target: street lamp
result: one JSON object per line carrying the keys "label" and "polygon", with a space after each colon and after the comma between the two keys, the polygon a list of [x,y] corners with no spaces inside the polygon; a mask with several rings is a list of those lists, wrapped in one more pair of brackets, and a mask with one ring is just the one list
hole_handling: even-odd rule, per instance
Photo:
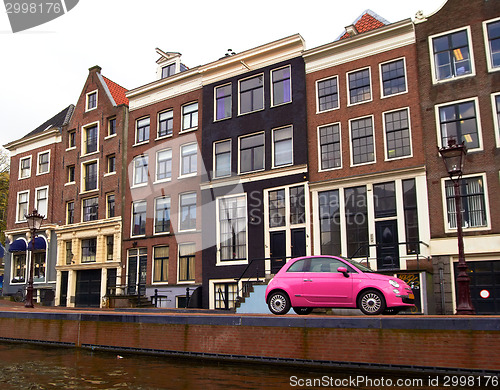
{"label": "street lamp", "polygon": [[462,220],[462,212],[460,192],[460,183],[463,171],[463,167],[467,150],[464,142],[457,144],[455,139],[451,138],[448,141],[448,146],[438,149],[444,162],[449,176],[454,185],[454,193],[456,213],[457,234],[458,244],[458,254],[459,258],[458,265],[457,287],[458,293],[458,300],[456,314],[463,315],[471,315],[476,313],[471,303],[470,285],[470,278],[467,273],[468,267],[465,259],[464,250]]}
{"label": "street lamp", "polygon": [[26,308],[34,308],[33,299],[33,274],[34,262],[35,240],[36,233],[39,229],[45,216],[39,215],[35,208],[31,214],[25,215],[25,217],[32,234],[32,251],[30,263],[29,268],[29,277],[27,290],[25,304]]}

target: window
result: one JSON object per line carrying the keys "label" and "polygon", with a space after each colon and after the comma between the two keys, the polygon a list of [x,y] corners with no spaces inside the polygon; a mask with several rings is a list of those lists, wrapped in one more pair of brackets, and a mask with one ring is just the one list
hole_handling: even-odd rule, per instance
{"label": "window", "polygon": [[413,254],[420,253],[419,246],[419,232],[418,223],[417,200],[416,184],[415,179],[402,180],[403,190],[403,201],[405,225],[406,240],[407,244],[406,246],[407,254]]}
{"label": "window", "polygon": [[108,156],[107,157],[107,173],[111,173],[116,172],[116,159],[115,155],[110,155]]}
{"label": "window", "polygon": [[365,186],[360,186],[358,187],[348,188],[344,190],[345,204],[345,217],[346,225],[347,247],[347,257],[367,257],[368,253],[368,225],[367,202],[367,194]]}
{"label": "window", "polygon": [[76,147],[76,131],[74,130],[68,132],[68,149]]}
{"label": "window", "polygon": [[87,154],[92,153],[97,151],[98,147],[98,125],[94,125],[83,129],[84,145],[84,149],[83,154]]}
{"label": "window", "polygon": [[386,142],[386,158],[389,159],[411,156],[412,153],[411,146],[410,125],[409,120],[408,109],[405,109],[396,111],[384,113],[384,119]]}
{"label": "window", "polygon": [[81,246],[82,254],[81,261],[82,263],[95,262],[96,260],[96,255],[97,239],[95,238],[92,238],[88,239],[82,239],[81,242]]}
{"label": "window", "polygon": [[65,264],[67,265],[71,265],[73,260],[72,243],[72,241],[65,241]]}
{"label": "window", "polygon": [[269,228],[284,226],[286,225],[286,213],[285,190],[283,189],[279,189],[281,190],[269,191]]}
{"label": "window", "polygon": [[33,267],[34,265],[33,274],[33,282],[38,283],[36,282],[41,283],[45,282],[46,268],[46,252],[45,251],[41,252],[35,252],[33,258],[34,256]]}
{"label": "window", "polygon": [[240,138],[240,173],[250,172],[264,169],[264,133],[261,133],[253,135]]}
{"label": "window", "polygon": [[318,112],[334,109],[339,107],[338,86],[338,77],[333,77],[328,79],[317,81],[317,96]]}
{"label": "window", "polygon": [[148,116],[147,118],[143,118],[136,121],[136,134],[135,143],[137,144],[141,143],[146,142],[149,140],[150,127],[150,119]]}
{"label": "window", "polygon": [[283,68],[271,71],[272,85],[272,105],[275,106],[286,103],[291,102],[291,70],[290,66],[288,66]]}
{"label": "window", "polygon": [[95,109],[97,106],[97,91],[93,91],[95,92],[91,92],[86,95],[87,104],[86,105],[86,111],[89,111]]}
{"label": "window", "polygon": [[291,187],[289,191],[290,203],[290,224],[300,224],[305,223],[305,198],[304,187],[305,186],[301,185],[296,187]]}
{"label": "window", "polygon": [[293,155],[292,126],[287,127],[273,130],[273,144],[274,150],[273,157],[274,167],[289,165],[293,164]]}
{"label": "window", "polygon": [[320,246],[321,254],[326,255],[341,255],[341,226],[339,190],[331,190],[318,193],[320,233]]}
{"label": "window", "polygon": [[264,75],[259,75],[254,77],[239,81],[239,113],[243,114],[263,109],[264,107],[264,90],[263,85]]}
{"label": "window", "polygon": [[167,180],[171,178],[172,168],[172,149],[167,149],[163,150],[157,152],[156,156],[157,160],[156,165],[156,181],[160,181]]}
{"label": "window", "polygon": [[194,102],[186,105],[182,107],[182,130],[185,131],[191,129],[198,128],[198,102]]}
{"label": "window", "polygon": [[216,178],[223,177],[231,175],[231,140],[222,141],[214,143],[214,175]]}
{"label": "window", "polygon": [[375,218],[382,218],[393,217],[397,215],[396,207],[396,203],[395,182],[388,182],[386,183],[374,184],[373,187],[374,214]]}
{"label": "window", "polygon": [[134,158],[134,163],[133,170],[134,168],[134,173],[133,186],[147,183],[148,179],[148,156],[142,155]]}
{"label": "window", "polygon": [[220,120],[230,118],[232,113],[232,84],[221,86],[215,88],[215,119]]}
{"label": "window", "polygon": [[111,218],[115,217],[115,195],[113,194],[108,194],[106,197],[106,205],[107,207],[106,212],[107,218]]}
{"label": "window", "polygon": [[169,110],[159,114],[158,119],[158,138],[160,138],[168,136],[173,134],[173,110]]}
{"label": "window", "polygon": [[106,247],[107,261],[112,261],[114,257],[114,236],[112,235],[108,236],[106,236]]}
{"label": "window", "polygon": [[82,202],[82,206],[83,222],[87,222],[97,220],[98,218],[98,197],[94,197],[92,198],[88,198],[83,200]]}
{"label": "window", "polygon": [[48,150],[47,152],[43,152],[38,154],[38,165],[37,174],[44,174],[49,172],[50,153]]}
{"label": "window", "polygon": [[173,63],[166,66],[162,67],[162,73],[161,77],[162,79],[168,77],[169,77],[175,74],[175,69],[176,65],[177,64]]}
{"label": "window", "polygon": [[24,191],[26,192],[19,192],[17,195],[17,205],[16,222],[26,221],[25,216],[27,213],[28,215],[29,201],[29,191]]}
{"label": "window", "polygon": [[19,178],[24,179],[22,178],[27,178],[31,176],[31,156],[23,158],[20,159]]}
{"label": "window", "polygon": [[170,233],[170,197],[163,197],[155,199],[155,215],[154,232],[155,234],[160,233]]}
{"label": "window", "polygon": [[116,134],[116,118],[112,118],[108,119],[108,136],[111,136]]}
{"label": "window", "polygon": [[179,244],[179,281],[195,281],[195,243],[189,243],[187,244]]}
{"label": "window", "polygon": [[[485,185],[483,177],[478,176],[476,177],[461,178],[460,183],[462,226],[465,229],[470,228],[483,227],[487,226],[485,192]],[[454,185],[451,180],[445,180],[445,186],[448,229],[457,229],[457,224]]]}
{"label": "window", "polygon": [[468,150],[476,149],[480,148],[479,134],[475,100],[465,101],[453,104],[438,106],[438,117],[440,132],[440,138],[441,146],[447,146],[449,140],[453,139],[458,143],[465,141]]}
{"label": "window", "polygon": [[247,227],[247,220],[246,197],[243,195],[240,196],[223,198],[218,199],[218,214],[219,226],[218,237],[220,261],[244,260],[247,259],[247,239],[246,235]]}
{"label": "window", "polygon": [[169,246],[159,246],[153,248],[154,263],[153,278],[153,282],[168,282],[168,274],[169,252]]}
{"label": "window", "polygon": [[238,290],[238,283],[214,283],[215,299],[215,309],[230,309],[235,307],[236,302],[239,295]]}
{"label": "window", "polygon": [[493,116],[494,120],[494,126],[496,131],[497,147],[500,147],[500,94],[495,94],[497,95],[492,95]]}
{"label": "window", "polygon": [[469,43],[468,30],[462,30],[448,34],[429,38],[432,43],[432,51],[434,64],[433,73],[434,79],[438,81],[446,80],[467,75],[472,73],[471,55],[469,47]]}
{"label": "window", "polygon": [[13,254],[13,263],[12,272],[13,276],[12,281],[14,283],[24,283],[25,281],[26,269],[26,256],[23,252],[23,254],[19,253],[20,254],[17,253]]}
{"label": "window", "polygon": [[197,143],[182,145],[181,148],[180,176],[196,174],[197,170]]}
{"label": "window", "polygon": [[407,90],[405,70],[405,63],[404,59],[401,59],[386,63],[380,65],[380,70],[382,81],[382,96],[385,97],[406,92]]}
{"label": "window", "polygon": [[142,235],[146,235],[146,221],[147,201],[136,201],[138,202],[133,202],[132,207],[132,236]]}
{"label": "window", "polygon": [[68,180],[67,178],[67,183],[74,183],[75,181],[75,166],[73,165],[67,167],[67,174]]}
{"label": "window", "polygon": [[336,168],[340,168],[342,159],[341,156],[340,124],[333,124],[318,128],[319,145],[320,145],[319,151],[320,157],[320,170],[324,170]]}
{"label": "window", "polygon": [[371,100],[371,91],[370,70],[369,68],[357,71],[348,74],[349,103],[350,104],[356,104]]}
{"label": "window", "polygon": [[180,195],[180,209],[179,230],[192,230],[196,229],[196,193],[188,193]]}
{"label": "window", "polygon": [[98,179],[98,165],[97,161],[93,161],[85,164],[83,164],[84,177],[83,178],[83,191],[89,191],[97,189]]}
{"label": "window", "polygon": [[488,68],[491,70],[496,70],[500,69],[500,20],[496,20],[486,24],[487,48],[488,58]]}
{"label": "window", "polygon": [[67,202],[66,207],[66,223],[69,224],[73,224],[74,222],[74,203],[72,200],[71,202]]}
{"label": "window", "polygon": [[43,216],[47,217],[48,199],[48,187],[43,187],[45,188],[39,188],[35,190],[36,198],[35,206],[39,214]]}
{"label": "window", "polygon": [[352,165],[368,163],[375,161],[374,143],[372,117],[367,117],[350,121],[351,131],[351,153]]}

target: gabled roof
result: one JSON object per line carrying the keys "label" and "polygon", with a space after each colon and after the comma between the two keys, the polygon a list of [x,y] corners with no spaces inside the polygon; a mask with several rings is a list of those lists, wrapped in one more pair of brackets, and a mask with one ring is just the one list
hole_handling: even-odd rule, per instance
{"label": "gabled roof", "polygon": [[64,125],[68,123],[75,107],[72,103],[70,105],[60,112],[48,120],[26,135],[22,138],[27,138],[40,133],[48,129],[56,128],[60,128]]}
{"label": "gabled roof", "polygon": [[116,104],[117,105],[123,104],[128,105],[129,103],[128,99],[125,95],[127,91],[127,89],[112,81],[106,77],[101,75],[110,93]]}
{"label": "gabled roof", "polygon": [[[357,34],[367,32],[384,26],[390,24],[388,21],[369,9],[367,9],[348,27],[354,26]],[[351,36],[348,31],[345,30],[337,39],[338,40],[348,38]]]}

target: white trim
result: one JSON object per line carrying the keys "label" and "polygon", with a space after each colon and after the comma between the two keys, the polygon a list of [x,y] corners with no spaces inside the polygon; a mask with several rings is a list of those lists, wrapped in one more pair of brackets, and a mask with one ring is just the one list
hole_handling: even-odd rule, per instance
{"label": "white trim", "polygon": [[[151,246],[152,250],[151,257],[152,261],[151,284],[156,286],[160,286],[162,285],[166,286],[169,285],[168,279],[169,275],[169,270],[168,270],[170,263],[171,258],[170,253],[171,245],[169,244],[166,245],[163,243],[160,244]],[[168,250],[167,271],[167,280],[163,281],[154,281],[155,269],[155,249],[158,248],[162,248],[167,246]]]}
{"label": "white trim", "polygon": [[[265,139],[265,131],[261,130],[263,131],[259,131],[252,133],[238,136],[238,174],[240,175],[247,174],[255,172],[264,171],[265,169],[266,156],[265,149],[266,151],[265,144],[266,144]],[[257,135],[259,134],[263,134],[264,136],[264,145],[263,162],[263,168],[255,170],[249,171],[241,172],[241,139]]]}
{"label": "white trim", "polygon": [[[88,112],[97,109],[98,105],[98,90],[96,89],[87,93],[86,92],[85,107],[85,112]],[[95,107],[92,108],[88,108],[89,99],[90,95],[94,94],[95,92],[96,98],[96,102]]]}
{"label": "white trim", "polygon": [[[350,162],[350,167],[356,167],[366,165],[373,164],[377,162],[376,153],[376,147],[375,130],[374,115],[372,114],[355,118],[349,119],[349,140]],[[352,133],[352,129],[351,124],[355,121],[362,120],[371,117],[372,125],[373,150],[373,161],[370,161],[362,163],[354,164],[353,161],[353,156]]]}
{"label": "white trim", "polygon": [[[73,129],[67,132],[68,136],[68,143],[66,148],[66,152],[67,151],[76,149],[76,129]],[[74,134],[74,145],[72,146],[69,145],[71,138],[70,134]]]}
{"label": "white trim", "polygon": [[[172,148],[168,147],[168,148],[161,149],[156,151],[155,156],[155,175],[153,184],[163,183],[165,182],[169,182],[172,180],[172,176],[173,164],[172,166],[173,159],[173,155]],[[168,152],[166,151],[170,151],[170,159],[171,163],[170,176],[169,178],[159,179],[158,178],[158,168],[159,166],[158,161],[158,157],[159,153],[164,152]]]}
{"label": "white trim", "polygon": [[[44,215],[44,219],[47,219],[48,214],[49,198],[49,185],[39,187],[35,188],[34,199],[35,209],[36,207],[37,211],[40,215]],[[46,210],[40,210],[37,197],[39,191],[41,191],[42,190],[46,190]]]}
{"label": "white trim", "polygon": [[488,72],[496,72],[500,71],[500,66],[493,67],[492,60],[492,54],[490,48],[489,40],[488,36],[487,25],[491,23],[498,22],[500,21],[500,17],[496,18],[494,18],[489,20],[483,21],[482,26],[485,45],[485,51],[487,63],[487,66]]}
{"label": "white trim", "polygon": [[[99,220],[99,215],[97,210],[97,219],[95,220],[89,221],[85,221],[84,218],[84,211],[83,213],[84,205],[84,201],[86,200],[93,199],[97,199],[97,207],[99,206],[99,202],[100,196],[97,194],[89,196],[82,197],[82,198],[79,203],[80,203],[80,222],[83,223],[95,222],[95,221]],[[66,202],[66,206],[69,203],[73,202],[75,204],[77,203],[73,200]],[[75,215],[74,214],[74,224],[76,221]],[[74,206],[73,212],[75,212],[76,208]],[[66,216],[67,214],[67,207],[66,209]]]}
{"label": "white trim", "polygon": [[[100,144],[99,140],[100,130],[100,123],[99,121],[95,121],[81,126],[81,157],[87,156],[95,153],[99,153]],[[96,151],[92,152],[86,153],[86,138],[87,130],[90,128],[97,126],[97,131],[96,138],[97,146]]]}
{"label": "white trim", "polygon": [[172,124],[173,124],[174,114],[174,110],[173,108],[169,108],[159,111],[157,114],[157,127],[156,136],[155,140],[159,140],[174,136],[173,135],[173,126],[172,127],[172,133],[162,136],[159,135],[160,129],[160,116],[169,112],[171,112],[171,114]]}
{"label": "white trim", "polygon": [[[379,71],[380,91],[380,98],[383,99],[392,97],[408,93],[408,79],[407,74],[406,59],[403,55],[403,57],[396,58],[391,60],[380,63],[379,64]],[[383,79],[382,66],[385,65],[395,62],[399,61],[402,60],[403,62],[404,73],[405,83],[405,91],[400,92],[388,95],[384,95]]]}
{"label": "white trim", "polygon": [[[276,107],[278,107],[287,104],[292,103],[293,99],[292,94],[292,71],[291,66],[289,63],[288,65],[282,66],[278,68],[272,69],[270,71],[270,78],[269,82],[270,82],[271,108]],[[289,101],[277,104],[274,104],[274,99],[273,78],[273,72],[284,69],[286,68],[290,68],[289,87],[290,95],[290,99]]]}
{"label": "white trim", "polygon": [[[482,133],[479,105],[478,97],[472,97],[464,99],[434,105],[435,111],[436,128],[437,142],[438,148],[443,147],[442,143],[441,124],[439,112],[440,108],[448,106],[452,106],[467,102],[474,102],[474,106],[476,115],[476,124],[478,140],[478,148],[467,149],[468,153],[475,152],[483,150]],[[461,140],[457,140],[457,144],[461,142]]]}
{"label": "white trim", "polygon": [[[145,115],[136,119],[135,122],[134,141],[133,146],[136,146],[144,144],[149,143],[151,136],[151,120],[150,115]],[[138,122],[145,119],[149,119],[148,127],[149,125],[149,131],[148,138],[145,140],[138,142],[137,143],[138,129]]]}
{"label": "white trim", "polygon": [[181,200],[182,196],[194,194],[196,199],[195,206],[196,215],[195,218],[196,226],[198,223],[199,218],[198,213],[198,201],[200,200],[197,192],[195,191],[187,191],[178,194],[178,212],[177,216],[178,221],[177,226],[178,224],[178,232],[194,232],[198,229],[196,227],[193,229],[181,229],[182,215],[182,204]]}
{"label": "white trim", "polygon": [[[188,132],[197,130],[199,126],[199,112],[200,108],[198,100],[195,100],[181,105],[181,124],[179,134],[186,133]],[[196,111],[189,112],[190,119],[194,112],[196,112],[196,125],[188,128],[184,129],[184,117],[186,114],[184,113],[184,109],[189,106],[191,106],[192,105],[196,105]]]}
{"label": "white trim", "polygon": [[[384,151],[384,161],[392,161],[404,159],[413,157],[413,152],[412,133],[411,122],[410,107],[404,107],[400,108],[382,112],[383,129]],[[388,156],[387,141],[386,123],[386,119],[385,115],[396,112],[402,111],[406,109],[407,115],[408,124],[409,140],[410,154],[403,156],[391,158]]]}
{"label": "white trim", "polygon": [[[371,66],[361,68],[350,71],[345,73],[346,80],[347,102],[348,102],[347,107],[353,106],[366,103],[373,101],[373,87],[371,71]],[[350,91],[349,84],[349,75],[355,73],[364,71],[368,68],[369,78],[370,94],[370,98],[356,103],[351,103]]]}
{"label": "white trim", "polygon": [[[223,84],[213,87],[213,95],[214,109],[213,122],[218,122],[232,118],[232,105],[233,101],[232,86],[232,82],[227,83]],[[231,115],[227,117],[219,119],[217,119],[217,89],[220,88],[228,86],[228,85],[231,86],[230,103],[231,111]]]}
{"label": "white trim", "polygon": [[[89,160],[81,162],[80,179],[80,194],[85,194],[90,193],[94,191],[98,191],[99,189],[100,161],[101,160],[97,158],[95,159]],[[85,178],[86,180],[85,171],[85,166],[93,163],[97,163],[96,176],[96,181],[97,181],[95,189],[89,190],[85,189]]]}
{"label": "white trim", "polygon": [[[147,154],[139,154],[132,159],[132,169],[133,173],[132,180],[132,186],[129,188],[134,188],[141,187],[147,185],[149,177],[149,155]],[[136,183],[136,163],[138,159],[146,159],[146,181],[141,181],[143,182]]]}
{"label": "white trim", "polygon": [[21,223],[26,222],[26,219],[22,219],[20,220],[18,219],[19,213],[19,198],[21,194],[27,194],[27,206],[26,210],[29,214],[30,195],[30,191],[29,189],[27,190],[17,192],[16,203],[16,211],[15,222],[17,223]]}
{"label": "white trim", "polygon": [[[240,116],[245,115],[264,110],[265,108],[265,75],[262,71],[262,73],[258,73],[238,80],[238,116]],[[254,78],[257,78],[261,76],[262,78],[262,100],[263,104],[261,109],[254,110],[243,113],[241,111],[241,82],[244,81]]]}
{"label": "white trim", "polygon": [[[292,124],[284,126],[282,126],[277,128],[273,128],[271,131],[271,136],[272,140],[271,145],[271,153],[272,169],[275,169],[293,165],[294,163],[294,141],[293,143],[294,136],[293,138],[294,129]],[[289,128],[291,132],[291,162],[277,166],[275,163],[275,132],[278,130],[286,129]],[[265,153],[265,144],[264,146],[264,155]]]}
{"label": "white trim", "polygon": [[[317,138],[318,168],[318,172],[322,172],[335,170],[342,169],[343,165],[342,150],[342,135],[341,122],[330,123],[321,125],[317,127]],[[321,139],[320,132],[321,128],[332,126],[336,126],[334,125],[338,125],[339,129],[339,137],[340,151],[339,149],[340,157],[340,166],[331,168],[324,169],[322,168],[321,147]]]}
{"label": "white trim", "polygon": [[[139,237],[144,237],[147,235],[145,234],[134,235],[133,233],[134,229],[134,204],[145,203],[146,207],[146,229],[144,230],[147,230],[147,200],[145,199],[141,199],[139,200],[135,200],[131,202],[131,206],[130,211],[131,212],[130,219],[131,222],[130,227],[130,237],[138,238]],[[137,249],[139,248],[134,248]]]}
{"label": "white trim", "polygon": [[[115,218],[113,217],[109,217],[109,207],[108,209],[109,204],[108,199],[111,195],[115,196],[115,209],[116,207],[116,196],[114,192],[109,192],[105,194],[105,218]],[[115,217],[116,215],[116,209],[115,211]]]}
{"label": "white trim", "polygon": [[[196,283],[195,279],[196,277],[196,255],[197,251],[196,248],[196,244],[195,242],[187,241],[189,242],[185,242],[179,243],[177,245],[177,277],[177,284],[182,285],[191,285]],[[193,245],[195,249],[193,255],[195,259],[195,269],[193,270],[194,276],[195,277],[193,280],[189,280],[181,281],[180,278],[180,250],[181,246],[185,246],[187,245]],[[170,253],[169,255],[169,261],[170,259]]]}
{"label": "white trim", "polygon": [[499,116],[500,112],[497,113],[496,104],[496,97],[500,98],[500,92],[496,92],[498,93],[492,93],[491,96],[492,110],[494,126],[496,144],[497,148],[500,148],[500,121]]}
{"label": "white trim", "polygon": [[[27,179],[31,177],[32,165],[32,155],[28,155],[30,156],[27,156],[19,158],[19,163],[18,180],[20,180]],[[22,165],[22,161],[29,159],[29,172],[28,176],[22,177],[21,173],[22,171],[21,167]]]}
{"label": "white trim", "polygon": [[[198,148],[198,144],[195,140],[195,142],[190,142],[183,144],[182,143],[179,147],[179,174],[178,179],[196,176],[198,172],[198,168],[199,158],[198,159],[199,152]],[[194,145],[196,150],[195,157],[196,155],[196,171],[187,173],[185,174],[182,173],[183,169],[183,148],[186,147],[191,146]]]}
{"label": "white trim", "polygon": [[169,235],[170,233],[170,228],[168,232],[156,232],[156,223],[157,207],[157,203],[158,199],[168,199],[169,203],[169,215],[170,227],[172,226],[171,211],[172,207],[171,206],[172,204],[170,195],[165,195],[154,198],[154,206],[153,227],[153,235]]}
{"label": "white trim", "polygon": [[[339,88],[339,75],[337,74],[338,75],[330,76],[317,80],[315,80],[316,110],[316,114],[326,113],[327,112],[340,109],[341,103],[341,98]],[[318,83],[329,80],[331,79],[336,79],[337,81],[337,107],[336,107],[329,109],[324,110],[320,110],[319,96]]]}
{"label": "white trim", "polygon": [[[49,149],[37,153],[36,175],[37,176],[46,174],[50,173],[51,157],[51,150]],[[40,156],[45,154],[48,154],[48,170],[45,172],[40,172]]]}
{"label": "white trim", "polygon": [[[213,156],[213,170],[212,179],[217,179],[221,178],[230,177],[232,176],[232,138],[228,138],[228,139],[219,140],[213,142],[212,152]],[[224,143],[225,142],[229,142],[230,169],[230,173],[228,175],[218,176],[216,174],[217,170],[216,161],[217,161],[216,156],[217,158],[216,151],[216,144],[220,143]]]}
{"label": "white trim", "polygon": [[[116,115],[114,115],[107,118],[106,119],[107,128],[106,131],[106,135],[104,139],[108,139],[117,136],[117,129],[116,127],[117,119]],[[110,134],[110,124],[112,120],[115,120],[115,132],[114,134]]]}
{"label": "white trim", "polygon": [[[428,36],[428,40],[430,60],[432,82],[434,85],[448,82],[453,80],[465,78],[469,77],[473,77],[476,75],[475,68],[472,39],[471,35],[470,26],[465,26],[459,28],[436,34]],[[453,76],[447,79],[439,80],[436,73],[436,65],[434,59],[433,43],[433,39],[459,32],[464,30],[466,31],[468,42],[468,46],[470,59],[471,73],[460,76]]]}

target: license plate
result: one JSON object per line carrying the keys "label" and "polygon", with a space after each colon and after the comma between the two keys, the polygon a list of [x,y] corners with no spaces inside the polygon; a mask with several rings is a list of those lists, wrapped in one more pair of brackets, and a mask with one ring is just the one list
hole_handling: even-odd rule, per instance
{"label": "license plate", "polygon": [[410,298],[408,299],[414,299],[414,294],[413,293],[409,293],[408,297]]}

